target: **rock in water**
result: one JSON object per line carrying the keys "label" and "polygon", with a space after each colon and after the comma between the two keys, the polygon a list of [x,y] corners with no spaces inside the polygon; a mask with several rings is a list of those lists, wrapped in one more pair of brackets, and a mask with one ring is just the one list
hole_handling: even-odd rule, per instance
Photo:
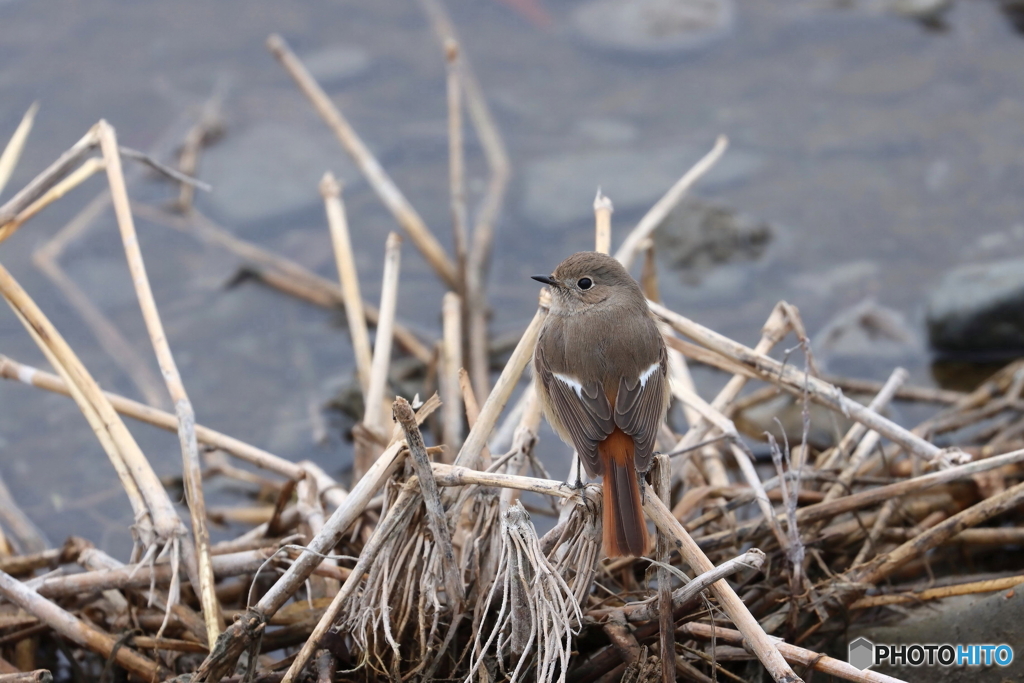
{"label": "rock in water", "polygon": [[589,45],[611,51],[654,56],[673,56],[687,53],[703,48],[727,34],[734,24],[734,8],[732,0],[633,0],[629,2],[618,0],[593,0],[578,7],[572,14],[572,24],[575,30]]}
{"label": "rock in water", "polygon": [[678,205],[658,228],[654,235],[658,253],[674,269],[682,271],[684,279],[691,284],[697,284],[705,274],[716,266],[735,261],[753,261],[761,256],[772,238],[773,230],[767,222],[741,214],[730,208],[695,199],[688,199]]}
{"label": "rock in water", "polygon": [[1024,351],[1024,259],[1014,259],[994,263],[963,266],[950,271],[930,297],[927,309],[927,323],[930,343],[936,350],[953,354],[1009,355]]}

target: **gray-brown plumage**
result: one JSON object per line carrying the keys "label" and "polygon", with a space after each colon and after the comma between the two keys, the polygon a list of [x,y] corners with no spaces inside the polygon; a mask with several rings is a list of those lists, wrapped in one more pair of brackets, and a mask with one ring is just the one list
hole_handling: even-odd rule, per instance
{"label": "gray-brown plumage", "polygon": [[552,287],[552,305],[536,346],[534,365],[545,413],[558,435],[576,449],[589,476],[603,476],[604,544],[608,556],[644,555],[648,542],[638,478],[651,468],[656,436],[669,402],[666,348],[638,284],[615,258],[596,252],[579,252],[565,259],[550,276],[534,276]]}

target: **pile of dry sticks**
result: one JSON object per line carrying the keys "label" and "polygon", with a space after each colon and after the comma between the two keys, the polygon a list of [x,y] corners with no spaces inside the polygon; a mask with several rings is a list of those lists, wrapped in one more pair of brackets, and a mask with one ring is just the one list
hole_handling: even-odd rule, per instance
{"label": "pile of dry sticks", "polygon": [[[994,559],[1024,541],[1016,511],[1024,499],[1020,462],[1024,461],[1024,363],[1012,363],[970,394],[905,387],[906,373],[897,368],[885,384],[822,377],[816,372],[799,315],[791,304],[775,306],[754,349],[732,341],[659,304],[651,234],[687,190],[725,152],[724,138],[651,209],[613,254],[628,267],[644,256],[642,283],[670,348],[671,388],[688,424],[681,436],[664,424],[644,506],[658,539],[646,558],[609,560],[600,556],[600,492],[593,486],[577,491],[547,477],[533,454],[542,415],[526,369],[546,313],[545,296],[492,387],[485,286],[492,234],[510,171],[501,138],[440,4],[422,0],[446,49],[455,257],[450,257],[338,110],[279,36],[268,46],[333,131],[404,231],[451,290],[444,298],[442,340],[431,346],[395,320],[402,239],[387,239],[380,308],[362,301],[339,184],[327,173],[321,185],[341,286],[238,238],[199,214],[191,204],[195,161],[217,118],[207,110],[186,136],[178,171],[118,144],[114,129],[102,120],[56,162],[0,207],[0,241],[94,172],[105,172],[110,187],[36,254],[36,262],[62,290],[152,405],[104,392],[30,295],[0,265],[0,292],[56,374],[0,357],[0,376],[73,398],[108,455],[135,512],[133,555],[126,564],[73,537],[61,548],[42,548],[12,500],[0,501],[0,682],[50,680],[52,668],[75,681],[188,677],[193,681],[400,680],[669,681],[802,680],[813,670],[851,681],[895,681],[824,654],[851,623],[876,620],[889,606],[1006,589],[1022,581]],[[356,429],[355,473],[347,491],[313,463],[295,463],[197,423],[152,295],[133,218],[175,227],[243,257],[250,271],[268,284],[323,305],[345,308],[366,415]],[[59,267],[60,255],[112,204],[142,313],[174,412],[159,409],[166,396],[141,357]],[[732,422],[737,410],[783,393],[827,407],[853,426],[830,448],[771,444],[775,476],[765,480]],[[202,483],[215,475],[255,483],[275,493],[277,503],[262,523],[231,541],[211,544]],[[123,420],[125,416],[179,433],[189,520],[183,520]],[[123,159],[141,160],[181,183],[182,194],[173,210],[130,203]],[[470,225],[463,170],[463,109],[468,113],[491,170],[488,190]],[[393,342],[432,379],[439,392],[417,405],[391,395]],[[893,399],[938,405],[932,418],[910,431],[883,416]],[[702,363],[732,376],[710,401],[696,394],[686,363]],[[9,177],[31,128],[32,109],[0,158],[0,190]],[[557,523],[540,538],[519,496],[546,502]],[[595,204],[598,251],[611,252],[611,203],[599,196]],[[1004,578],[950,582],[964,559],[1003,571]],[[790,334],[803,350],[803,369],[768,355]],[[930,575],[937,586],[917,592],[902,588]],[[848,399],[843,390],[875,394],[867,405]],[[439,437],[428,447],[420,429],[424,422]],[[506,410],[516,387],[526,383],[514,406]],[[761,386],[740,396],[749,381]]]}

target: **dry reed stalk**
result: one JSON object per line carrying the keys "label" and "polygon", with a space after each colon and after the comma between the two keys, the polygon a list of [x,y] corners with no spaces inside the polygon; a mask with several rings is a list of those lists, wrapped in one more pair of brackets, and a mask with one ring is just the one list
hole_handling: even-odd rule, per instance
{"label": "dry reed stalk", "polygon": [[896,605],[940,599],[953,596],[986,593],[1011,589],[1024,583],[1024,576],[1013,576],[945,586],[913,592],[879,595],[861,598],[850,605],[850,609],[865,609],[880,606]]}
{"label": "dry reed stalk", "polygon": [[0,229],[0,242],[4,241],[10,237],[25,223],[31,219],[48,206],[91,177],[97,172],[106,168],[103,158],[89,157],[79,167],[62,179],[31,204],[21,211]]}
{"label": "dry reed stalk", "polygon": [[522,336],[494,387],[481,409],[479,417],[466,439],[455,460],[456,465],[467,467],[476,466],[488,437],[524,370],[531,360],[540,329],[547,314],[547,291],[541,295],[541,303],[534,317]]}
{"label": "dry reed stalk", "polygon": [[19,160],[34,123],[34,119],[39,107],[38,101],[32,104],[23,116],[0,156],[0,193],[1,195]]}
{"label": "dry reed stalk", "polygon": [[354,130],[281,36],[274,34],[267,39],[267,47],[283,66],[352,158],[378,196],[423,255],[448,287],[458,290],[458,272],[439,242]]}
{"label": "dry reed stalk", "polygon": [[0,571],[0,593],[5,598],[27,612],[35,616],[48,626],[65,637],[107,658],[112,658],[129,672],[145,681],[154,682],[166,678],[168,673],[162,666],[125,646],[117,647],[115,640],[92,625],[82,621],[50,601],[42,597],[5,573]]}
{"label": "dry reed stalk", "polygon": [[177,542],[186,532],[169,498],[139,447],[104,394],[69,346],[41,311],[5,268],[0,264],[0,291],[51,363],[62,376],[73,397],[92,427],[114,466],[136,513],[136,527],[141,545],[153,549],[157,543]]}
{"label": "dry reed stalk", "polygon": [[186,498],[190,512],[198,566],[199,590],[209,643],[214,642],[223,628],[219,605],[215,593],[215,581],[209,553],[209,538],[195,425],[195,415],[169,346],[150,285],[133,221],[114,128],[102,120],[98,125],[97,132],[106,167],[113,205],[142,314],[163,376],[175,408],[182,459]]}
{"label": "dry reed stalk", "polygon": [[640,246],[664,220],[694,183],[711,169],[728,147],[728,138],[720,134],[711,150],[677,181],[652,207],[628,235],[614,255],[627,269],[631,267]]}
{"label": "dry reed stalk", "polygon": [[339,592],[334,598],[288,669],[282,683],[294,683],[312,656],[327,632],[336,621],[345,603],[354,593],[362,577],[376,558],[386,542],[401,525],[408,523],[409,517],[421,501],[417,479],[413,476],[405,483],[397,500],[389,510],[387,515],[376,528],[369,542],[363,549],[355,566]]}
{"label": "dry reed stalk", "polygon": [[[824,452],[818,457],[816,468],[820,470],[832,469],[863,439],[868,430],[866,426],[858,422],[851,426],[847,432],[835,447]],[[905,369],[896,368],[868,405],[869,410],[879,413],[885,409],[905,382],[909,375]]]}
{"label": "dry reed stalk", "polygon": [[22,672],[16,669],[14,671],[5,673],[0,669],[0,683],[52,683],[53,679],[51,671],[43,669]]}
{"label": "dry reed stalk", "polygon": [[1014,508],[1024,502],[1024,481],[982,501],[954,515],[934,526],[890,552],[878,556],[864,565],[854,568],[848,574],[846,580],[854,584],[878,584],[901,566],[943,543],[963,530],[977,525],[997,515]]}
{"label": "dry reed stalk", "polygon": [[342,291],[345,312],[356,365],[357,376],[364,399],[367,395],[370,383],[372,359],[369,337],[358,278],[358,272],[353,254],[346,215],[341,196],[342,187],[329,170],[324,175],[319,187],[324,203]]}
{"label": "dry reed stalk", "polygon": [[[1024,462],[1024,449],[957,466],[887,485],[881,486],[850,494],[831,501],[814,504],[798,509],[796,513],[797,522],[804,524],[832,518],[842,514],[951,482],[972,477],[973,475],[1007,465]],[[712,549],[724,544],[743,540],[764,531],[764,519],[742,524],[731,530],[702,536],[697,543],[703,548]]]}
{"label": "dry reed stalk", "polygon": [[[902,680],[883,674],[868,670],[860,670],[846,662],[780,641],[776,644],[780,652],[789,662],[847,680],[857,683],[906,683]],[[690,622],[679,628],[683,633],[692,637],[707,640],[722,640],[728,643],[748,648],[749,643],[740,631],[694,622]]]}
{"label": "dry reed stalk", "polygon": [[[327,307],[344,307],[344,294],[339,286],[292,261],[238,238],[196,210],[192,211],[187,219],[170,214],[160,209],[136,202],[131,205],[135,214],[144,219],[192,234],[203,241],[223,248],[258,267],[255,272],[269,284],[293,295],[303,296],[313,303]],[[397,322],[394,326],[395,341],[424,364],[430,364],[432,357],[432,351],[406,327]],[[364,300],[363,307],[368,324],[377,325],[379,320],[379,310]],[[296,287],[302,294],[295,289],[288,289],[288,285]],[[273,274],[277,276],[273,281],[269,278]]]}
{"label": "dry reed stalk", "polygon": [[[225,86],[222,78],[215,86],[214,91],[202,107],[199,117],[185,134],[178,157],[178,171],[188,176],[194,176],[198,168],[201,149],[222,133],[223,123],[221,115]],[[192,210],[195,186],[189,183],[181,183],[179,195],[173,207],[184,214]]]}
{"label": "dry reed stalk", "polygon": [[[510,177],[510,164],[504,141],[465,52],[459,55],[457,68],[468,114],[483,151],[490,175],[484,196],[476,208],[470,249],[466,269],[466,306],[469,370],[476,395],[482,398],[490,393],[486,284],[495,226],[503,204]],[[420,0],[420,5],[429,18],[435,34],[443,46],[450,40],[460,44],[456,30],[442,3],[437,0]]]}
{"label": "dry reed stalk", "polygon": [[439,546],[444,577],[444,584],[451,611],[458,611],[465,600],[465,591],[457,569],[447,517],[431,469],[431,464],[411,406],[404,398],[398,397],[394,403],[394,412],[395,418],[404,430],[414,470],[419,478],[422,497],[425,505],[427,520],[435,542]]}
{"label": "dry reed stalk", "polygon": [[[362,424],[371,434],[379,434],[383,432],[385,416],[383,406],[391,358],[391,350],[393,338],[393,324],[396,310],[401,257],[401,238],[395,233],[390,233],[385,244],[385,259],[382,280],[380,313],[367,392],[365,398],[365,412]],[[367,470],[379,453],[377,447],[366,441],[360,441],[357,445],[353,466],[353,478],[358,479]]]}
{"label": "dry reed stalk", "polygon": [[[699,574],[683,586],[671,592],[671,601],[673,614],[691,604],[714,583],[745,569],[760,570],[766,561],[766,554],[755,547],[738,556],[726,561],[709,571]],[[649,622],[659,618],[661,606],[657,600],[650,600],[626,604],[622,609],[628,620],[632,623]],[[600,614],[600,611],[591,611],[587,614]]]}
{"label": "dry reed stalk", "polygon": [[443,45],[445,56],[448,123],[449,177],[450,205],[453,222],[453,241],[457,264],[459,293],[465,294],[466,280],[465,273],[468,256],[468,235],[467,230],[468,216],[466,204],[465,171],[465,160],[462,116],[463,112],[462,97],[462,89],[459,64],[459,44],[452,38],[447,38]]}
{"label": "dry reed stalk", "polygon": [[[709,586],[721,607],[741,632],[760,661],[778,683],[789,683],[801,680],[792,670],[780,654],[774,643],[768,636],[730,585],[725,580],[719,580]],[[689,566],[697,573],[706,573],[715,567],[665,504],[658,498],[651,496],[644,501],[644,509],[659,529],[673,538],[675,547]]]}
{"label": "dry reed stalk", "polygon": [[595,217],[595,251],[606,254],[610,254],[612,233],[611,232],[611,217],[614,209],[611,199],[603,195],[599,187],[595,198],[593,206]]}
{"label": "dry reed stalk", "polygon": [[[442,399],[442,426],[443,442],[450,450],[449,460],[461,448],[463,428],[463,390],[460,379],[462,368],[462,348],[463,344],[462,327],[463,311],[460,297],[451,291],[444,295],[442,306],[443,345],[439,373],[439,386]],[[471,421],[475,422],[475,415]]]}
{"label": "dry reed stalk", "polygon": [[648,302],[653,311],[678,331],[696,340],[712,350],[753,370],[760,378],[778,385],[788,391],[800,395],[806,392],[811,400],[862,423],[903,447],[911,454],[940,467],[964,461],[964,454],[955,449],[947,451],[943,450],[860,404],[846,397],[835,387],[813,376],[804,377],[802,372],[725,337],[682,316],[656,303]]}
{"label": "dry reed stalk", "polygon": [[94,149],[98,142],[98,136],[97,125],[93,127],[46,169],[38,175],[10,199],[0,207],[0,230],[62,179],[88,154]]}
{"label": "dry reed stalk", "polygon": [[[372,465],[353,487],[343,502],[328,519],[319,533],[311,540],[306,549],[278,580],[248,612],[246,616],[229,626],[218,640],[217,645],[195,673],[193,681],[218,681],[233,670],[241,653],[261,636],[266,619],[274,615],[301,586],[321,561],[321,557],[338,543],[343,533],[362,515],[370,501],[382,485],[399,467],[405,446],[403,441],[395,440]],[[429,400],[417,411],[416,418],[419,424],[437,408],[437,401]]]}
{"label": "dry reed stalk", "polygon": [[[201,425],[195,425],[196,435],[199,441],[263,469],[296,480],[304,476],[303,469],[290,461]],[[0,377],[21,382],[30,386],[70,396],[69,386],[62,378],[34,367],[19,363],[0,354]],[[178,418],[174,415],[109,392],[103,392],[106,398],[118,413],[170,431],[177,431]]]}
{"label": "dry reed stalk", "polygon": [[[656,554],[658,565],[656,576],[658,586],[657,601],[657,609],[659,624],[659,642],[661,658],[662,683],[675,683],[676,676],[674,657],[670,654],[675,652],[673,599],[669,566],[672,550],[671,540],[660,528],[657,533]],[[668,455],[658,453],[655,457],[654,484],[655,493],[666,507],[671,507],[671,465]]]}

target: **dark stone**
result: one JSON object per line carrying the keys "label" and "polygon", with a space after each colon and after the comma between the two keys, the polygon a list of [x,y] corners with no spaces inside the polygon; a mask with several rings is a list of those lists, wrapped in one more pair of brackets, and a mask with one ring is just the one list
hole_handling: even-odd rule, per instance
{"label": "dark stone", "polygon": [[974,355],[1011,355],[1024,351],[1024,258],[993,263],[962,266],[948,273],[931,296],[927,309],[927,323],[930,343],[936,350],[953,354]]}

